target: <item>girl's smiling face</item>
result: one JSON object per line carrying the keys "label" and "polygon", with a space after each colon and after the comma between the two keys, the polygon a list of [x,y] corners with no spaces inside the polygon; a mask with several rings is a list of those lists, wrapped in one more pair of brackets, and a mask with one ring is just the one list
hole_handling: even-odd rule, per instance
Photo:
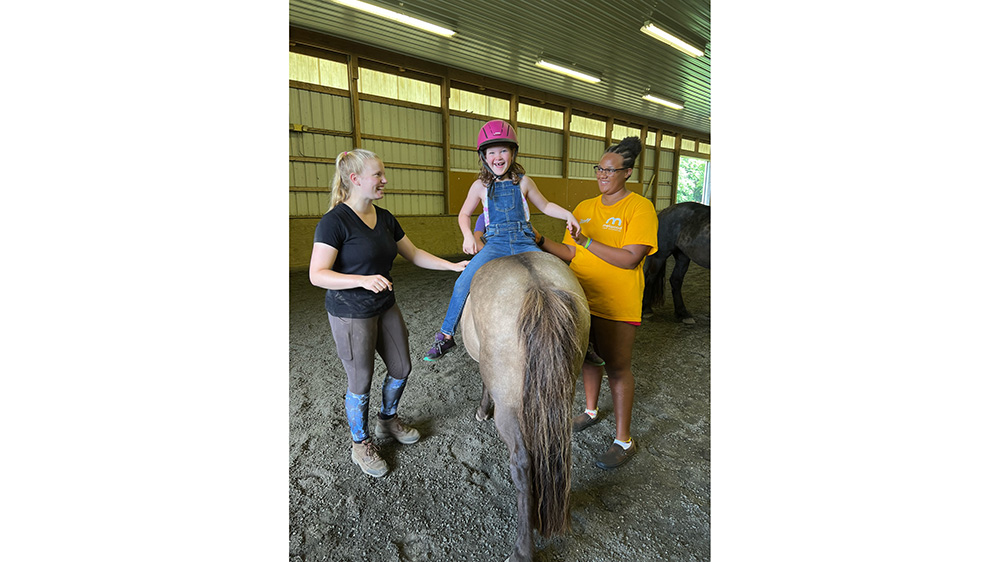
{"label": "girl's smiling face", "polygon": [[497,177],[503,177],[513,160],[513,153],[511,145],[503,144],[499,144],[490,146],[485,149],[485,162],[490,169]]}

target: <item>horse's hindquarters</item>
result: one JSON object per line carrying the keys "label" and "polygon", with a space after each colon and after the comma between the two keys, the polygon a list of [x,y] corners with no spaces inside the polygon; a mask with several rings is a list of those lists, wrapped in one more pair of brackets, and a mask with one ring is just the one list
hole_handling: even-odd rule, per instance
{"label": "horse's hindquarters", "polygon": [[512,560],[531,560],[533,521],[542,537],[564,532],[568,523],[571,456],[571,412],[577,374],[581,367],[590,327],[590,314],[581,285],[563,261],[547,253],[531,252],[497,259],[484,265],[474,276],[462,323],[463,343],[478,362],[484,385],[495,403],[494,416],[498,432],[508,447],[512,477],[518,493],[518,531]]}

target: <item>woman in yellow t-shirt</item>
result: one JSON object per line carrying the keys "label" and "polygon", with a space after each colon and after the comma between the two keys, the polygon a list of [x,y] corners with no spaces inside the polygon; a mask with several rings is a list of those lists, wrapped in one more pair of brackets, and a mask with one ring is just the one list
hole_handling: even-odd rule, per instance
{"label": "woman in yellow t-shirt", "polygon": [[612,396],[616,422],[616,439],[610,448],[595,461],[602,470],[616,468],[631,459],[638,449],[629,432],[635,384],[631,368],[631,357],[637,328],[641,322],[642,297],[644,288],[643,263],[645,257],[657,251],[657,218],[654,206],[649,200],[629,190],[625,185],[642,147],[638,137],[629,137],[607,149],[595,169],[600,196],[582,201],[573,212],[582,228],[574,238],[567,232],[562,243],[542,238],[535,240],[541,248],[567,261],[584,289],[591,312],[591,340],[599,359],[589,353],[583,367],[583,380],[586,397],[586,411],[573,419],[574,432],[598,423],[597,408],[602,377],[600,360],[603,359]]}

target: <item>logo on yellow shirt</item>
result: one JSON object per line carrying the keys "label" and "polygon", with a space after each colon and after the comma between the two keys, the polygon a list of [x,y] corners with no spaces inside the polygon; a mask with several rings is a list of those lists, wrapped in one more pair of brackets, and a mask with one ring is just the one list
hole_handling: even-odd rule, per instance
{"label": "logo on yellow shirt", "polygon": [[622,219],[613,217],[606,220],[602,228],[608,230],[612,230],[620,232],[622,229]]}

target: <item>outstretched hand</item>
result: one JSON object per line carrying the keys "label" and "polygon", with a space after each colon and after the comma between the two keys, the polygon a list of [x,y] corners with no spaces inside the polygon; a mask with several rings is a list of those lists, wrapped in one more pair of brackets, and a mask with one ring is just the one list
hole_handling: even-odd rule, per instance
{"label": "outstretched hand", "polygon": [[461,272],[465,269],[469,262],[469,260],[464,260],[462,261],[453,263],[453,267],[454,266],[452,270],[456,272]]}

